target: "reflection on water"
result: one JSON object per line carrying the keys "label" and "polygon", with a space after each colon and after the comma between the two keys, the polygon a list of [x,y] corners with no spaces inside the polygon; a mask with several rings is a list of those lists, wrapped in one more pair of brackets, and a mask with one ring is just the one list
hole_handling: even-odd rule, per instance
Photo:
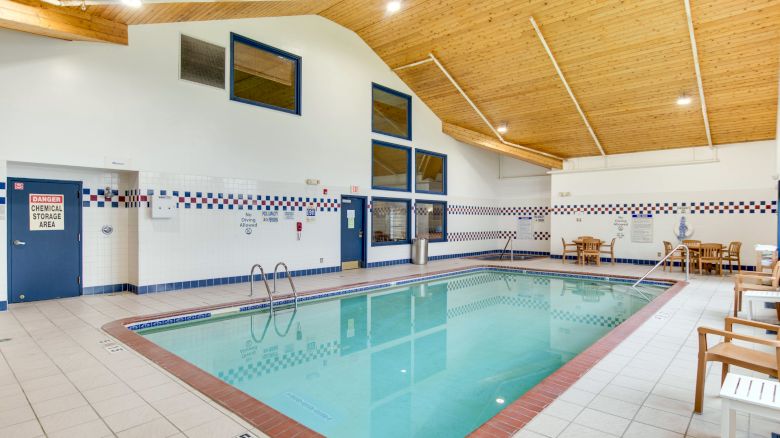
{"label": "reflection on water", "polygon": [[274,319],[266,313],[236,316],[172,328],[143,332],[145,337],[326,436],[346,437],[463,436],[470,432],[644,305],[643,301],[627,293],[625,284],[544,277],[486,271],[361,295],[303,305],[296,311],[279,311]]}

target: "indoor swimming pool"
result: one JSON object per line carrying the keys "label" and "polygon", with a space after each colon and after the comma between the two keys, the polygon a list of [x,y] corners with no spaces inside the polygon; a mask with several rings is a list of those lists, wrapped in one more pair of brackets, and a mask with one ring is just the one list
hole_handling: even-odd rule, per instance
{"label": "indoor swimming pool", "polygon": [[[623,280],[490,269],[480,269],[427,280],[301,302],[297,310],[277,309],[273,318],[266,309],[237,311],[220,315],[193,316],[194,321],[176,324],[142,324],[131,328],[145,338],[313,430],[330,437],[460,437],[468,434],[648,303]],[[656,297],[670,286],[660,283],[642,287],[643,292]]]}

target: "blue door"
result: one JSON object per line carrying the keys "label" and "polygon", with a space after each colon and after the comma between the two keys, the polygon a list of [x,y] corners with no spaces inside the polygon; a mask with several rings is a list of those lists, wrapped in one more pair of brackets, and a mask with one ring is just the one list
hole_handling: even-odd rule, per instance
{"label": "blue door", "polygon": [[8,232],[8,277],[9,299],[13,303],[76,296],[81,295],[81,182],[74,182],[21,179],[8,179],[8,207],[9,211]]}
{"label": "blue door", "polygon": [[342,269],[353,269],[365,267],[365,222],[364,217],[365,211],[366,199],[362,197],[350,196],[342,196],[341,205],[341,255]]}

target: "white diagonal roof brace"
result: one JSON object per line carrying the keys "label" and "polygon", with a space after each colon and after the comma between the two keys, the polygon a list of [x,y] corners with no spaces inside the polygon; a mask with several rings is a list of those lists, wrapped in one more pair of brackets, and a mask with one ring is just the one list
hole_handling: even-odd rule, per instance
{"label": "white diagonal roof brace", "polygon": [[693,58],[696,77],[698,86],[699,98],[708,144],[711,148],[713,146],[705,99],[700,68],[697,45],[695,37],[691,11],[690,0],[684,0],[685,8]]}
{"label": "white diagonal roof brace", "polygon": [[564,86],[572,100],[577,110],[585,124],[598,149],[602,156],[606,154],[601,144],[579,104],[570,87],[546,41],[537,24],[532,15],[529,19],[534,29],[549,57],[552,62],[555,69]]}

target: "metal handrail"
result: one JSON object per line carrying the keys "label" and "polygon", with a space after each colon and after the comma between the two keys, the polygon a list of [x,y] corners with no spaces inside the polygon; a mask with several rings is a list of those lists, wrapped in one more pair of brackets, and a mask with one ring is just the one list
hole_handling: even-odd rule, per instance
{"label": "metal handrail", "polygon": [[279,262],[275,267],[274,271],[273,282],[273,293],[276,293],[277,289],[276,286],[277,272],[280,265],[284,267],[286,275],[288,279],[294,295],[294,301],[295,311],[298,307],[298,298],[297,291],[295,287],[287,265],[283,262]]}
{"label": "metal handrail", "polygon": [[263,267],[259,263],[252,266],[250,273],[250,292],[249,297],[253,297],[254,277],[255,268],[259,268],[263,282],[265,284],[269,299],[269,304],[271,312],[273,312],[273,299],[270,287],[269,287]]}
{"label": "metal handrail", "polygon": [[690,250],[685,244],[680,244],[667,254],[652,268],[648,272],[632,285],[632,288],[636,289],[636,286],[640,284],[644,280],[656,269],[672,255],[679,249],[684,249],[686,254],[685,267],[685,280],[688,281],[689,279],[690,252]]}
{"label": "metal handrail", "polygon": [[505,245],[499,258],[499,261],[502,260],[505,253],[507,249],[511,244],[510,253],[510,261],[514,261],[513,254],[514,256],[513,245],[513,238],[514,237],[510,236],[507,241]]}

